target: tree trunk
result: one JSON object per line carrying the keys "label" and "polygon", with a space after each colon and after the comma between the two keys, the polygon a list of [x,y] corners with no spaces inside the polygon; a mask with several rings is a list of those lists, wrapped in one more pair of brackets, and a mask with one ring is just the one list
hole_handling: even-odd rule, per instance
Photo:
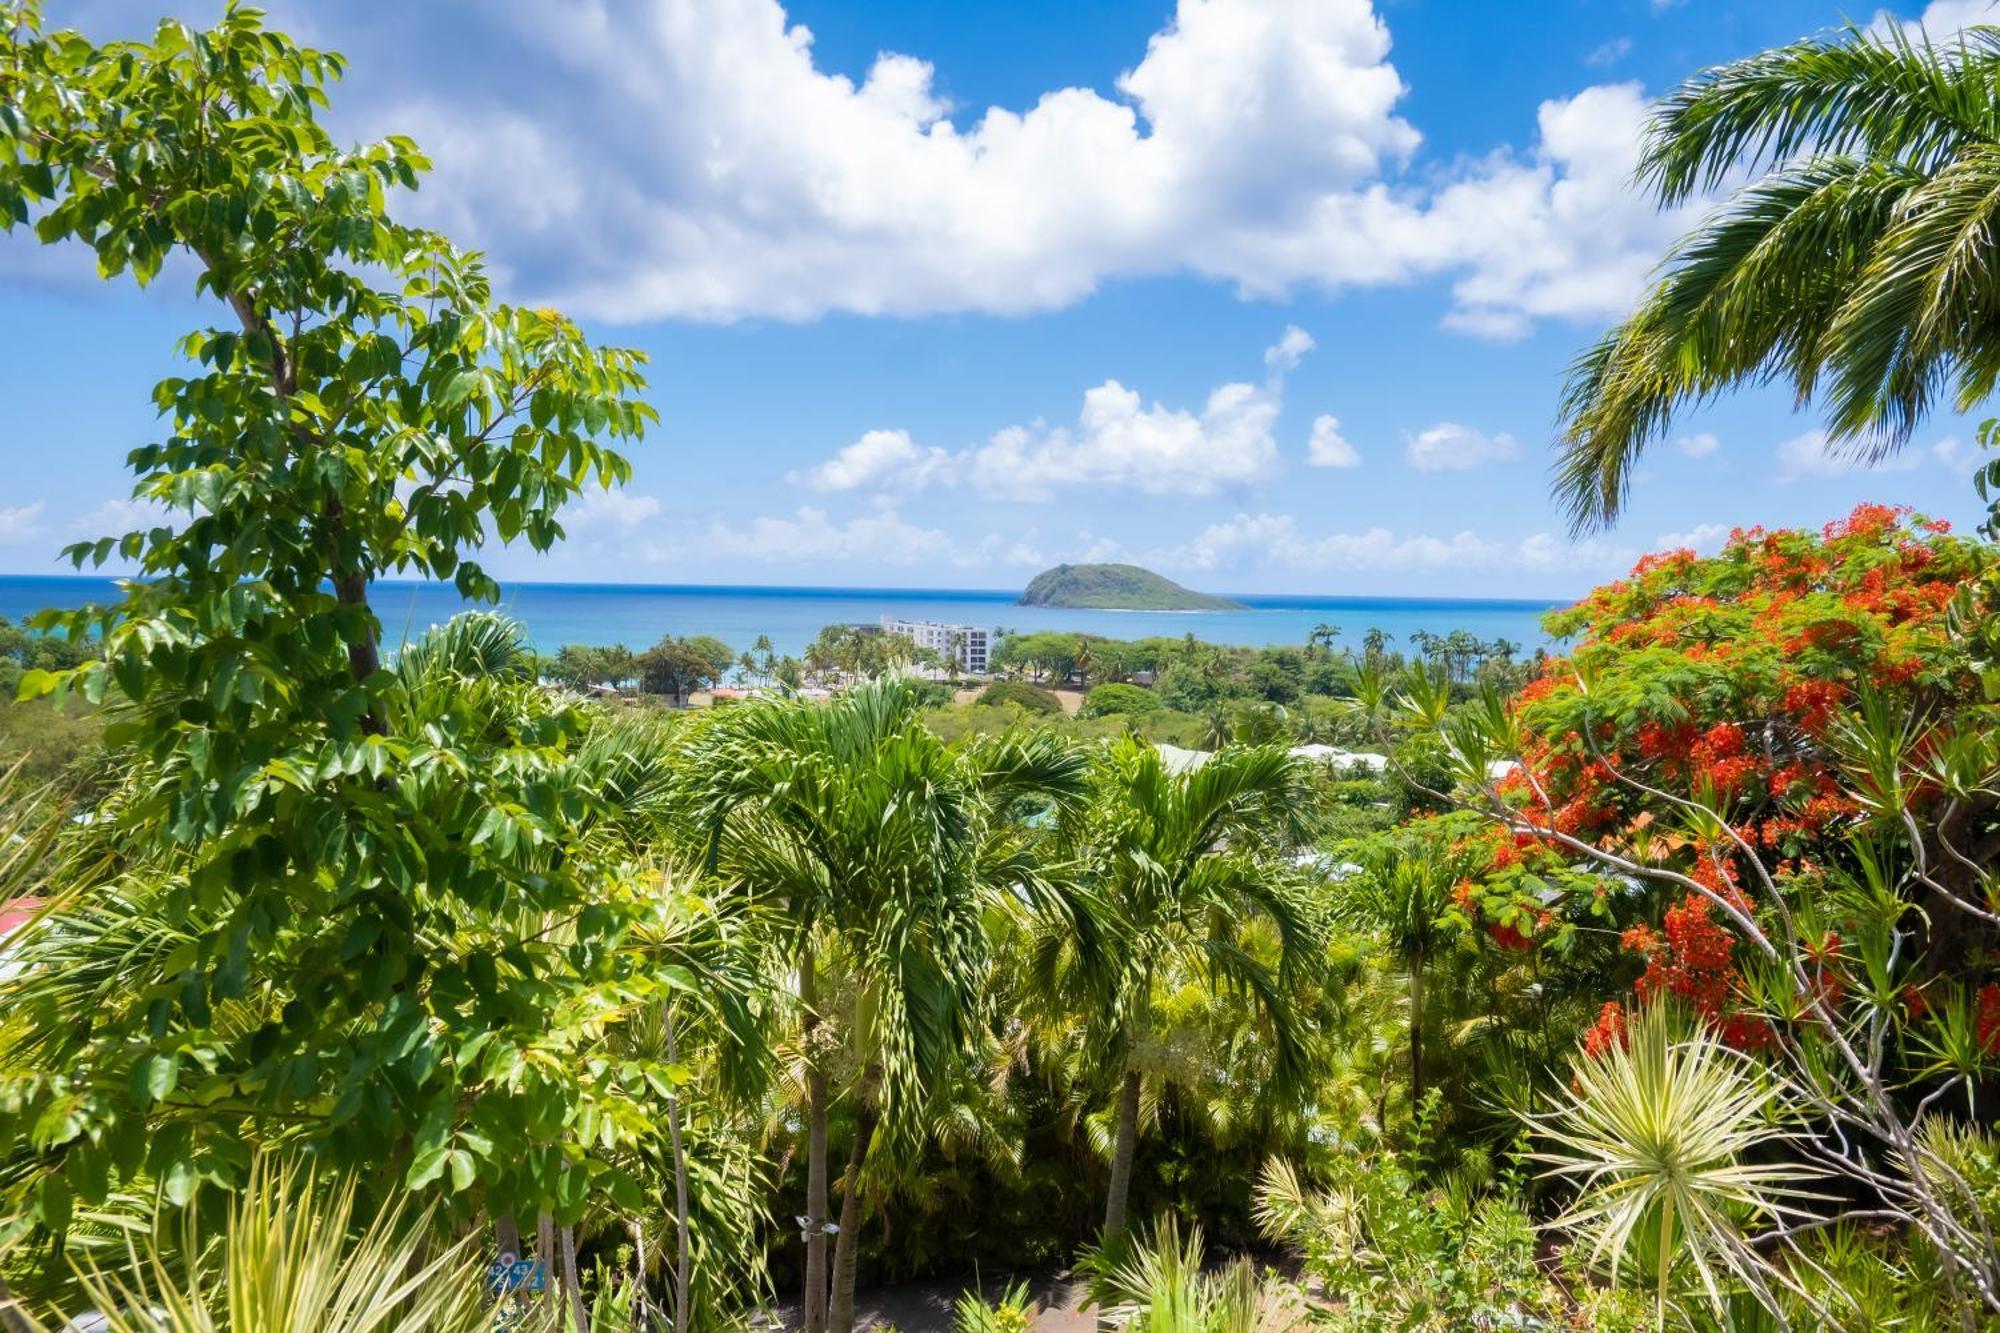
{"label": "tree trunk", "polygon": [[498,1216],[493,1219],[495,1238],[496,1254],[511,1254],[518,1260],[521,1256],[522,1239],[517,1223],[512,1216]]}
{"label": "tree trunk", "polygon": [[574,1227],[565,1225],[560,1231],[563,1271],[563,1285],[570,1316],[574,1322],[575,1333],[588,1333],[589,1322],[578,1277]]}
{"label": "tree trunk", "polygon": [[864,1078],[860,1094],[854,1142],[843,1178],[843,1199],[838,1231],[835,1238],[831,1309],[828,1322],[828,1333],[852,1333],[857,1275],[860,1202],[859,1178],[874,1137],[879,1116],[875,1093],[879,1080],[879,1070],[871,1069]]}
{"label": "tree trunk", "polygon": [[812,1037],[819,1024],[816,967],[816,959],[808,952],[800,969],[800,996],[805,1011],[802,1024],[808,1071],[808,1171],[805,1238],[806,1256],[803,1308],[805,1333],[825,1333],[828,1282],[827,1238],[824,1229],[828,1205],[827,1083],[813,1048]]}
{"label": "tree trunk", "polygon": [[1127,1230],[1127,1214],[1130,1183],[1136,1150],[1141,1086],[1141,1077],[1137,1069],[1128,1069],[1124,1074],[1120,1091],[1110,1178],[1105,1216],[1103,1242],[1109,1244],[1122,1238]]}
{"label": "tree trunk", "polygon": [[[667,1109],[675,1181],[676,1249],[674,1325],[676,1333],[686,1333],[689,1322],[690,1254],[688,1177],[677,1091],[669,1090],[667,1097]],[[670,1007],[664,1017],[665,1036],[669,1064],[679,1066],[673,1017]]]}
{"label": "tree trunk", "polygon": [[1423,982],[1424,959],[1420,951],[1412,959],[1410,973],[1410,1027],[1409,1036],[1410,1048],[1412,1112],[1420,1111],[1424,1092],[1422,1056]]}
{"label": "tree trunk", "polygon": [[[551,1215],[545,1212],[538,1215],[536,1260],[540,1266],[540,1276],[542,1283],[542,1300],[553,1303],[558,1297],[558,1270],[555,1226]],[[562,1322],[560,1311],[555,1311],[550,1320],[551,1325],[559,1328]]]}

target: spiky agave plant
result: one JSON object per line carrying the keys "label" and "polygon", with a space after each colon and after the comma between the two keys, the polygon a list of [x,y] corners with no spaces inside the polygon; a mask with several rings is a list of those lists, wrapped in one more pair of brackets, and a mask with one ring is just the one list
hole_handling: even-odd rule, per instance
{"label": "spiky agave plant", "polygon": [[1094,1286],[1101,1303],[1129,1316],[1123,1326],[1131,1333],[1280,1333],[1307,1323],[1303,1312],[1272,1283],[1260,1277],[1247,1257],[1240,1257],[1216,1272],[1203,1272],[1204,1239],[1199,1225],[1191,1225],[1184,1234],[1171,1214],[1146,1233],[1131,1241],[1126,1256],[1104,1268]]}
{"label": "spiky agave plant", "polygon": [[1754,1163],[1746,1158],[1796,1136],[1786,1124],[1785,1084],[1664,1002],[1645,1005],[1628,1022],[1625,1042],[1599,1055],[1578,1057],[1571,1088],[1556,1094],[1552,1109],[1528,1119],[1549,1146],[1530,1155],[1579,1190],[1568,1209],[1550,1225],[1578,1235],[1594,1265],[1607,1268],[1614,1286],[1626,1270],[1639,1267],[1653,1278],[1657,1319],[1664,1328],[1678,1258],[1686,1258],[1710,1303],[1723,1311],[1737,1282],[1770,1306],[1772,1283],[1785,1281],[1745,1240],[1750,1228],[1804,1212],[1796,1203],[1819,1197],[1800,1187],[1819,1173],[1797,1163]]}
{"label": "spiky agave plant", "polygon": [[293,1162],[260,1156],[243,1188],[232,1197],[220,1238],[209,1233],[193,1208],[146,1240],[127,1246],[124,1264],[109,1268],[92,1261],[79,1272],[80,1285],[108,1333],[474,1333],[491,1326],[495,1312],[472,1236],[442,1248],[431,1243],[430,1216],[397,1202],[365,1218],[359,1215],[353,1179],[330,1181]]}

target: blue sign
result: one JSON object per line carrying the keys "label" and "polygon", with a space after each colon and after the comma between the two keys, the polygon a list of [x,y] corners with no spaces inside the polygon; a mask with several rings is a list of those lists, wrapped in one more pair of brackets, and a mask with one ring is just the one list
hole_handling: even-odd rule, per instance
{"label": "blue sign", "polygon": [[513,1295],[523,1293],[541,1293],[546,1287],[546,1274],[544,1265],[537,1260],[519,1258],[511,1252],[502,1252],[488,1268],[486,1282],[488,1291],[495,1295]]}

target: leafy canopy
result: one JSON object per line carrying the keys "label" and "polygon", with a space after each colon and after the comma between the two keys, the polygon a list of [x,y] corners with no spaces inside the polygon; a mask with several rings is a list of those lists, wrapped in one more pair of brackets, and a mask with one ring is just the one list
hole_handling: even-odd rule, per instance
{"label": "leafy canopy", "polygon": [[581,845],[593,793],[568,762],[585,722],[518,674],[489,677],[490,652],[436,653],[425,669],[386,670],[369,585],[386,573],[453,579],[465,595],[490,598],[498,589],[472,556],[491,538],[545,548],[562,536],[558,509],[586,484],[624,481],[629,467],[611,443],[639,438],[649,421],[638,352],[596,347],[560,313],[497,303],[478,257],[392,217],[388,203],[428,166],[407,138],[340,148],[317,121],[343,62],[264,28],[257,10],[233,6],[212,31],[164,21],[150,41],[97,44],[74,32],[46,30],[36,0],[14,0],[0,17],[0,225],[90,247],[103,277],[188,275],[222,318],[181,341],[190,368],[155,388],[164,437],[131,453],[136,493],[162,513],[154,526],[71,548],[79,566],[119,558],[141,571],[116,604],[42,617],[40,626],[98,640],[102,655],[71,669],[28,671],[22,690],[117,704],[108,740],[128,753],[129,780],[96,832],[126,870],[110,906],[156,922],[141,946],[114,958],[120,1002],[89,1011],[0,1092],[0,1144],[26,1147],[40,1167],[8,1188],[60,1232],[75,1196],[100,1199],[113,1181],[148,1171],[185,1199],[196,1176],[241,1174],[247,1137],[281,1132],[328,1145],[337,1161],[416,1164],[411,1183],[484,1181],[503,1204],[575,1213],[593,1171],[573,1140],[628,1132],[609,1112],[624,1076],[561,1050],[602,1000],[621,914]]}

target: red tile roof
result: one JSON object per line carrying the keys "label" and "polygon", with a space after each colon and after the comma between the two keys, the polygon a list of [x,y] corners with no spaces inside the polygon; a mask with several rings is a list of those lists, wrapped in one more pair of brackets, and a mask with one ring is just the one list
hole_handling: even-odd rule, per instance
{"label": "red tile roof", "polygon": [[27,922],[42,905],[41,900],[32,898],[22,898],[0,902],[0,939],[4,937]]}

